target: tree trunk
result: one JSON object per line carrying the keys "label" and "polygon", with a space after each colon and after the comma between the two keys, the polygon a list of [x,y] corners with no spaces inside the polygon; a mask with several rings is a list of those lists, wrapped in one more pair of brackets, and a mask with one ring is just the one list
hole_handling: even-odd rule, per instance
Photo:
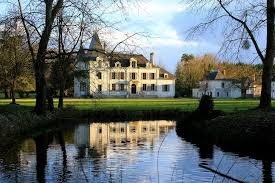
{"label": "tree trunk", "polygon": [[65,85],[65,81],[61,81],[60,85],[61,83],[59,93],[59,99],[58,108],[63,109],[64,105],[64,101],[63,103],[64,99],[64,95]]}
{"label": "tree trunk", "polygon": [[272,73],[272,69],[274,58],[274,46],[275,48],[274,40],[275,36],[274,31],[274,0],[267,0],[267,42],[265,59],[263,61],[263,65],[262,84],[262,88],[260,102],[259,108],[265,110],[270,110],[272,106],[271,105],[271,91]]}
{"label": "tree trunk", "polygon": [[246,89],[241,89],[241,95],[244,100],[246,97]]}
{"label": "tree trunk", "polygon": [[45,68],[41,66],[40,67],[38,62],[36,62],[35,67],[35,71],[36,89],[36,99],[35,112],[40,115],[40,114],[44,114],[46,111],[46,82],[44,73],[43,69]]}
{"label": "tree trunk", "polygon": [[47,152],[48,144],[49,144],[47,135],[40,135],[33,140],[35,140],[36,148],[36,169],[37,179],[39,183],[45,183],[45,170],[47,163]]}
{"label": "tree trunk", "polygon": [[5,99],[8,99],[9,97],[8,92],[6,87],[4,90]]}
{"label": "tree trunk", "polygon": [[15,96],[14,87],[14,82],[13,80],[11,87],[11,95],[12,103],[10,104],[16,104]]}

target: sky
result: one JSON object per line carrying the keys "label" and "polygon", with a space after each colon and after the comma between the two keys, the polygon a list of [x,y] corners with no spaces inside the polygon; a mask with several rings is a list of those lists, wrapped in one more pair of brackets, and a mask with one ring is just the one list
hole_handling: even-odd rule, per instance
{"label": "sky", "polygon": [[[129,34],[136,32],[144,32],[148,33],[149,37],[137,37],[137,44],[144,49],[141,51],[148,59],[150,52],[155,52],[155,60],[172,73],[176,71],[176,66],[183,53],[193,54],[197,56],[209,53],[216,55],[221,47],[223,40],[222,30],[226,25],[217,25],[204,33],[187,39],[187,30],[205,20],[206,14],[196,12],[190,9],[187,4],[180,0],[143,0],[134,7],[130,7],[127,16],[126,21],[122,29]],[[243,55],[243,61],[248,62],[254,58],[255,54],[249,53]],[[111,39],[117,39],[117,42],[122,39],[120,33],[113,33]],[[229,59],[220,57],[222,59]]]}
{"label": "sky", "polygon": [[[137,3],[126,5],[125,11],[123,15],[119,13],[107,14],[110,21],[123,20],[118,27],[119,31],[113,29],[110,34],[103,31],[99,32],[100,38],[111,46],[125,39],[125,34],[130,35],[137,33],[134,37],[128,40],[130,43],[139,47],[138,52],[149,58],[150,53],[154,51],[156,62],[172,73],[175,73],[177,63],[178,63],[183,53],[192,54],[199,56],[210,53],[216,55],[221,47],[223,41],[222,28],[231,25],[219,24],[205,32],[199,35],[187,39],[187,30],[205,20],[206,13],[204,13],[205,10],[196,12],[188,7],[188,5],[181,0],[138,0]],[[250,62],[255,56],[252,47],[252,52],[245,54],[242,58],[244,62]],[[0,3],[0,10],[2,11],[7,9],[3,7],[3,3]],[[224,60],[228,58],[220,58]]]}
{"label": "sky", "polygon": [[[177,62],[179,61],[183,53],[198,55],[202,55],[208,53],[216,54],[220,47],[220,43],[215,37],[209,41],[209,35],[204,37],[195,37],[188,40],[186,31],[192,26],[196,25],[199,21],[195,14],[191,14],[186,4],[176,0],[144,0],[134,7],[130,7],[131,11],[127,15],[127,20],[121,28],[130,35],[132,33],[139,32],[146,36],[137,36],[136,41],[139,46],[144,49],[140,50],[148,59],[150,52],[155,52],[155,61],[168,70],[173,73],[175,72]],[[121,33],[113,33],[111,39],[115,39],[115,42],[119,42],[119,40],[123,40]],[[108,35],[105,39],[109,39]]]}

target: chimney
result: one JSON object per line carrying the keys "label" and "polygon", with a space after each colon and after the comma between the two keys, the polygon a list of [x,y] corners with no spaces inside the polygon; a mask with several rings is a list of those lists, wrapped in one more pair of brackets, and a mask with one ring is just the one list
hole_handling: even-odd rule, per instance
{"label": "chimney", "polygon": [[150,53],[150,61],[152,64],[153,66],[155,64],[154,59],[154,52]]}
{"label": "chimney", "polygon": [[226,70],[223,70],[223,74],[225,78],[226,76]]}

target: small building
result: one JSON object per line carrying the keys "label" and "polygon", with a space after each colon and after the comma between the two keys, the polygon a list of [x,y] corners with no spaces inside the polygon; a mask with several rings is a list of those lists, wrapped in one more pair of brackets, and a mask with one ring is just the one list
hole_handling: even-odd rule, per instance
{"label": "small building", "polygon": [[175,96],[175,76],[162,68],[155,65],[154,60],[154,53],[151,53],[150,60],[139,54],[135,54],[113,53],[115,52],[108,53],[102,45],[96,32],[93,36],[89,49],[80,48],[76,65],[77,71],[82,71],[86,72],[85,77],[74,77],[74,97],[93,97],[104,98],[109,97],[128,98],[170,98]]}
{"label": "small building", "polygon": [[208,95],[213,97],[214,98],[239,98],[241,97],[241,93],[240,84],[235,81],[231,79],[226,79],[223,73],[218,70],[213,70],[215,71],[211,71],[206,75],[204,80],[199,82],[199,87],[197,88],[192,89],[192,96],[195,98],[199,98],[203,95]]}

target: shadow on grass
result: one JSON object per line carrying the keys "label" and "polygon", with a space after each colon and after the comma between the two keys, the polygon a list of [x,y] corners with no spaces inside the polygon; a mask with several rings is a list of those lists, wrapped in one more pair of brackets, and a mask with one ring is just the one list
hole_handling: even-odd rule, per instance
{"label": "shadow on grass", "polygon": [[16,104],[9,104],[5,105],[0,105],[0,113],[1,111],[0,115],[3,111],[3,113],[7,112],[8,113],[16,113],[20,111],[21,112],[30,112],[34,109],[33,108],[32,106],[28,106]]}

